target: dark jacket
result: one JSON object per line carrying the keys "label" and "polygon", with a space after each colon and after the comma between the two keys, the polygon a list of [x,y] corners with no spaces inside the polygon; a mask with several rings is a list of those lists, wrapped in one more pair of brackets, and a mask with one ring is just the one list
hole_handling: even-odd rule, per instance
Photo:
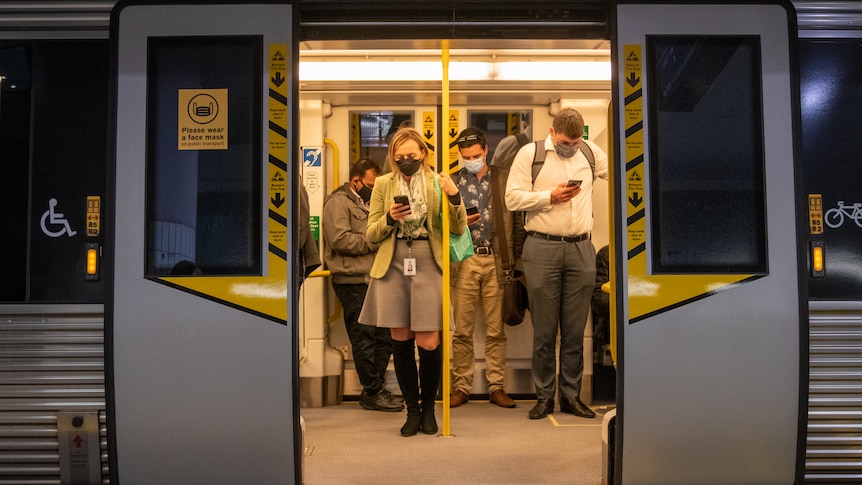
{"label": "dark jacket", "polygon": [[300,184],[299,232],[298,230],[300,248],[299,253],[300,259],[303,269],[302,277],[306,277],[321,264],[319,251],[317,242],[310,230],[310,208],[308,195],[304,185]]}
{"label": "dark jacket", "polygon": [[345,183],[330,194],[324,202],[322,229],[324,241],[324,258],[326,267],[330,270],[333,283],[347,284],[366,283],[373,263],[375,253],[379,245],[370,242],[366,235],[368,216],[369,212],[359,196],[351,189],[349,183]]}

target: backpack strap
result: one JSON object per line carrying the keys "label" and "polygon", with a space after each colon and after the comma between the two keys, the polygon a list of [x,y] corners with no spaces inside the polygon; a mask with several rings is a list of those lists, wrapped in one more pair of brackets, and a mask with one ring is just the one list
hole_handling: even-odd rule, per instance
{"label": "backpack strap", "polygon": [[535,151],[531,169],[532,173],[532,184],[534,185],[537,177],[544,163],[546,154],[544,148],[544,140],[534,142],[535,146]]}
{"label": "backpack strap", "polygon": [[[532,171],[532,183],[534,184],[537,177],[544,163],[545,159],[544,140],[534,142],[536,147],[531,169]],[[593,178],[595,181],[595,160],[593,152],[587,143],[582,140],[576,145],[584,155],[590,166]]]}

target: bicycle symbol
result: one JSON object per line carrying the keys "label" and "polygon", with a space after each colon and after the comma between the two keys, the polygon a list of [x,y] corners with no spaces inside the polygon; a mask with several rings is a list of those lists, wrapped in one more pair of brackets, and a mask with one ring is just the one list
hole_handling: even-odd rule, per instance
{"label": "bicycle symbol", "polygon": [[832,228],[837,228],[843,225],[845,217],[852,219],[861,229],[862,227],[862,203],[857,202],[852,205],[845,205],[844,201],[837,201],[837,207],[828,210],[825,215],[825,223]]}
{"label": "bicycle symbol", "polygon": [[[50,237],[59,237],[66,233],[71,237],[78,233],[72,230],[68,221],[64,218],[64,214],[55,211],[55,208],[58,202],[54,197],[49,200],[49,208],[41,217],[40,223],[43,233]],[[61,225],[58,231],[49,231],[46,222],[55,225]]]}

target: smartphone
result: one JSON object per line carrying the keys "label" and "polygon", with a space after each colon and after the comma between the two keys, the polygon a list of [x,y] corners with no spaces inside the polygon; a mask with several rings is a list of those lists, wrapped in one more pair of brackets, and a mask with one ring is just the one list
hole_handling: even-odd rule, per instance
{"label": "smartphone", "polygon": [[395,203],[399,203],[403,205],[409,206],[410,202],[408,196],[404,195],[398,195],[394,196],[394,201]]}
{"label": "smartphone", "polygon": [[580,187],[582,180],[568,180],[567,185],[567,186],[572,187]]}
{"label": "smartphone", "polygon": [[466,210],[467,215],[477,214],[479,211],[477,207],[467,207]]}

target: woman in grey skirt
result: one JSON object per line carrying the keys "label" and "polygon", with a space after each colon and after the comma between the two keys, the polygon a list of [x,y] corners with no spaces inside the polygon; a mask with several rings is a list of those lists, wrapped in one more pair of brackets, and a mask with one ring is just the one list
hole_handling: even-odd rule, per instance
{"label": "woman in grey skirt", "polygon": [[[391,139],[388,151],[389,159],[394,162],[393,171],[378,178],[373,188],[368,219],[367,236],[372,243],[380,243],[370,274],[371,279],[359,320],[363,324],[390,328],[396,376],[407,408],[407,421],[401,429],[402,436],[413,436],[420,430],[426,434],[435,434],[438,429],[434,413],[435,399],[442,371],[441,344],[440,332],[442,328],[442,201],[448,203],[450,233],[461,234],[466,230],[466,214],[458,189],[446,172],[436,174],[428,164],[428,153],[421,134],[411,127],[397,130]],[[414,345],[418,345],[419,365],[417,372]]]}

